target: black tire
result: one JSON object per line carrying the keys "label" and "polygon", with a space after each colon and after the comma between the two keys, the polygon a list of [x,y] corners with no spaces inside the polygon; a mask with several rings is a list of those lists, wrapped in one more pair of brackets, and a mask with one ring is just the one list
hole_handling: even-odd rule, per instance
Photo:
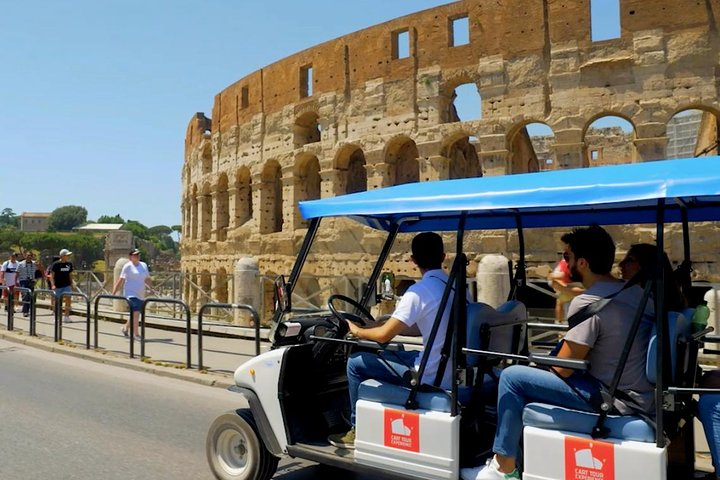
{"label": "black tire", "polygon": [[269,452],[259,434],[257,427],[250,409],[239,409],[218,417],[211,426],[208,433],[206,443],[206,453],[208,462],[213,473],[218,480],[268,480],[276,473],[279,459]]}

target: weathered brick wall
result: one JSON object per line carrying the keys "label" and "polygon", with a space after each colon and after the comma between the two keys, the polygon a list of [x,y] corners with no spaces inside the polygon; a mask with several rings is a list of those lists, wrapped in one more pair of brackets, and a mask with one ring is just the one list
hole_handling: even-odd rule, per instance
{"label": "weathered brick wall", "polygon": [[[424,181],[467,175],[501,175],[537,169],[524,126],[537,121],[551,127],[555,138],[541,157],[554,159],[550,168],[572,168],[590,165],[588,147],[593,145],[591,123],[608,114],[629,120],[634,129],[625,142],[605,143],[605,149],[620,149],[612,156],[638,162],[665,158],[667,122],[679,111],[695,107],[717,117],[720,108],[720,53],[717,22],[720,15],[718,2],[679,0],[621,0],[621,38],[593,43],[590,33],[589,0],[511,0],[500,2],[466,0],[399,18],[307,49],[244,77],[215,96],[211,120],[201,113],[194,116],[187,128],[182,201],[183,222],[182,263],[184,271],[232,271],[233,263],[244,254],[257,258],[264,274],[288,273],[306,227],[297,213],[297,201],[415,180]],[[360,252],[379,239],[345,224],[325,240],[329,254],[312,267],[319,272],[367,275],[370,259]],[[465,122],[450,121],[453,90],[465,82],[476,85],[482,98],[482,118]],[[529,259],[539,275],[556,260],[560,232],[528,232]],[[697,278],[720,279],[720,267],[710,245],[717,245],[716,225],[699,226],[696,233],[708,242],[699,242],[695,252]],[[472,236],[475,254],[516,252],[515,232],[478,232]],[[451,47],[450,34],[452,19],[468,16],[470,44]],[[644,229],[615,229],[620,255],[633,241],[653,239]],[[399,31],[409,32],[409,58],[394,59],[393,41]],[[390,268],[401,273],[412,273],[406,259],[394,259]],[[312,95],[304,96],[303,77],[312,67]],[[669,250],[674,261],[680,259],[679,240],[671,240]],[[704,137],[717,136],[717,124],[704,128]]]}

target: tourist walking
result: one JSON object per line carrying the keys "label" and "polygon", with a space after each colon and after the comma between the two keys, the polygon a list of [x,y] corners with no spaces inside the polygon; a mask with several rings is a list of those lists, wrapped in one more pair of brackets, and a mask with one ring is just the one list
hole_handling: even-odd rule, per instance
{"label": "tourist walking", "polygon": [[128,298],[130,309],[130,317],[121,329],[122,334],[128,337],[130,325],[130,318],[132,318],[132,322],[133,334],[136,339],[140,339],[139,326],[139,318],[145,296],[145,289],[146,285],[152,288],[152,282],[150,277],[148,268],[145,262],[140,261],[140,250],[134,249],[129,252],[129,257],[130,261],[125,264],[122,269],[120,275],[113,288],[112,294],[115,295],[122,289],[124,297]]}
{"label": "tourist walking", "polygon": [[[68,259],[73,253],[65,248],[59,251],[59,260],[52,265],[50,271],[50,283],[51,287],[55,292],[55,296],[59,302],[64,293],[72,293],[74,284],[73,273],[74,270],[73,265]],[[68,295],[64,297],[64,301],[55,308],[59,309],[64,305],[64,310],[63,323],[71,323],[70,313],[71,311],[71,297]]]}
{"label": "tourist walking", "polygon": [[34,261],[32,252],[25,252],[25,258],[19,262],[18,271],[17,270],[19,286],[30,290],[23,293],[22,313],[25,318],[29,316],[32,292],[35,286],[37,267]]}
{"label": "tourist walking", "polygon": [[9,296],[13,294],[15,302],[17,302],[18,296],[15,288],[17,285],[17,270],[18,266],[17,255],[14,251],[10,255],[8,260],[4,262],[0,268],[0,283],[10,289],[3,292],[3,296],[7,302],[5,308],[7,312],[9,309]]}

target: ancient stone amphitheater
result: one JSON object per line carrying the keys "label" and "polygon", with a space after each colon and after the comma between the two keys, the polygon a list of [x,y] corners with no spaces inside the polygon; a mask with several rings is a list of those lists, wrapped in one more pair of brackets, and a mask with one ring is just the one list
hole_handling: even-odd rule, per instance
{"label": "ancient stone amphitheater", "polygon": [[[244,77],[215,96],[212,119],[198,112],[187,127],[182,175],[182,269],[210,296],[221,301],[238,299],[232,280],[236,262],[244,256],[257,263],[261,275],[288,274],[306,227],[298,212],[297,202],[405,183],[484,175],[505,175],[545,169],[580,168],[602,163],[645,162],[668,157],[671,121],[687,110],[701,112],[689,154],[716,154],[720,108],[720,3],[715,0],[620,0],[619,38],[597,41],[593,39],[590,0],[465,0],[392,20],[304,50]],[[368,275],[364,247],[377,240],[371,235],[360,236],[345,223],[326,239],[328,251],[342,254],[317,257],[311,267],[318,276]],[[716,239],[695,245],[696,278],[720,279],[717,257],[717,225],[698,226],[696,238]],[[531,269],[539,274],[556,260],[558,232],[528,232]],[[475,238],[476,263],[486,253],[514,254],[517,242],[514,232],[485,232]],[[470,84],[479,93],[477,118],[461,122],[454,102],[458,88]],[[603,116],[620,117],[631,124],[619,147],[590,125]],[[631,242],[652,240],[652,229],[613,228],[620,256]],[[405,257],[397,256],[390,267],[400,278],[413,272]],[[671,231],[668,250],[673,261],[681,260],[681,238]],[[553,133],[531,139],[527,125],[542,123]],[[203,294],[186,285],[186,300],[202,304]],[[468,30],[468,39],[457,39],[460,27]]]}

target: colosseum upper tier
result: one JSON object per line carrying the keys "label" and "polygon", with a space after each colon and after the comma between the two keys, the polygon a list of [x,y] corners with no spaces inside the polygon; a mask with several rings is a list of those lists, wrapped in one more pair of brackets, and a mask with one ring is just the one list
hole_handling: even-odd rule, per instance
{"label": "colosseum upper tier", "polygon": [[[603,159],[602,148],[590,146],[591,123],[604,116],[617,116],[632,124],[623,161],[638,162],[667,158],[669,123],[674,116],[689,109],[705,112],[693,154],[717,153],[717,145],[702,150],[701,139],[717,141],[720,83],[719,1],[713,0],[619,0],[619,38],[593,41],[590,0],[465,0],[409,15],[320,44],[272,64],[237,81],[215,96],[211,119],[198,112],[187,127],[182,183],[182,269],[188,274],[213,274],[204,281],[218,300],[225,300],[227,289],[221,285],[240,257],[255,257],[263,274],[288,273],[307,225],[298,213],[297,202],[405,183],[484,175],[502,175],[546,169],[575,168],[614,161]],[[529,232],[527,240],[533,264],[554,263],[557,251],[557,235]],[[514,232],[483,232],[475,248],[478,254],[516,252]],[[458,87],[474,84],[480,96],[477,119],[460,122],[454,101]],[[324,272],[367,273],[358,245],[355,251],[345,243],[333,266],[317,267]],[[700,274],[714,275],[715,242],[699,242],[694,252]],[[552,142],[540,156],[525,127],[538,122],[552,129]],[[620,253],[631,242],[651,239],[651,230],[615,228]],[[674,261],[682,255],[681,238],[671,231],[669,250]],[[457,40],[457,27],[466,24],[470,39]],[[408,263],[398,260],[395,271],[410,273]],[[337,234],[336,242],[356,242],[351,235]],[[716,234],[715,225],[706,225],[702,235]]]}

